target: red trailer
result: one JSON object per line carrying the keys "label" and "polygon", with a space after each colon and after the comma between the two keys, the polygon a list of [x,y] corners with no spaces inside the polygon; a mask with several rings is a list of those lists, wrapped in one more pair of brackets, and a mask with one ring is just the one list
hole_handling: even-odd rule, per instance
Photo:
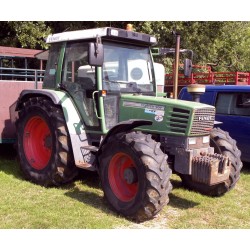
{"label": "red trailer", "polygon": [[[178,94],[182,88],[187,86],[190,84],[199,83],[197,84],[220,85],[250,85],[250,73],[248,72],[214,72],[212,71],[210,66],[206,66],[192,65],[193,71],[195,71],[191,73],[190,77],[185,77],[184,74],[178,74]],[[165,75],[165,92],[169,93],[173,91],[173,81],[174,77],[172,73]],[[199,70],[203,72],[194,72],[196,71],[195,70],[199,71]]]}
{"label": "red trailer", "polygon": [[18,98],[20,93],[24,89],[41,88],[42,84],[44,71],[43,69],[44,67],[42,58],[38,59],[36,55],[40,55],[44,51],[40,50],[26,49],[10,47],[6,47],[0,46],[0,111],[0,143],[13,143],[15,140],[15,131],[14,124],[11,123],[10,118],[10,108]]}

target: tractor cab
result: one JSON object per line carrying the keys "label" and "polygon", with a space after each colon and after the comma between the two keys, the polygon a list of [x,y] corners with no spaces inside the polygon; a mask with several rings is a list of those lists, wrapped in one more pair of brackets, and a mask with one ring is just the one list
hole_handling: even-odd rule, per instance
{"label": "tractor cab", "polygon": [[122,94],[143,95],[156,96],[156,88],[153,59],[150,50],[150,46],[156,42],[156,39],[152,36],[131,31],[109,28],[102,28],[90,30],[69,32],[49,36],[47,40],[51,45],[49,57],[45,74],[44,89],[53,89],[58,88],[67,92],[72,98],[83,119],[84,124],[88,130],[106,132],[119,121],[118,113],[119,98]]}

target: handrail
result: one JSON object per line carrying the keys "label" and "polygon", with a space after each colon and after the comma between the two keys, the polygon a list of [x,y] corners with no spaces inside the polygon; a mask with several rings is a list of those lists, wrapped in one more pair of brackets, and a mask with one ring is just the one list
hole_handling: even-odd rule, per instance
{"label": "handrail", "polygon": [[35,82],[39,81],[43,81],[44,75],[45,70],[30,69],[16,68],[12,68],[0,67],[0,80],[22,81],[35,81]]}

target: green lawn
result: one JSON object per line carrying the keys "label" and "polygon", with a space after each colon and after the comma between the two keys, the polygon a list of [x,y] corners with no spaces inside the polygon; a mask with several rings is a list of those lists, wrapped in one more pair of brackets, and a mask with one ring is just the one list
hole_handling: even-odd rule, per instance
{"label": "green lawn", "polygon": [[104,199],[102,190],[99,184],[99,178],[96,173],[86,172],[82,179],[60,188],[46,188],[36,185],[24,180],[19,170],[18,164],[15,159],[15,154],[12,148],[0,145],[0,181],[1,185],[0,192],[0,229],[133,229],[153,229],[250,229],[250,166],[244,165],[239,182],[234,189],[222,197],[216,198],[207,197],[200,194],[183,189],[181,182],[178,176],[174,175],[172,177],[173,190],[170,195],[170,202],[160,213],[157,217],[152,220],[139,224],[134,223],[114,213]]}

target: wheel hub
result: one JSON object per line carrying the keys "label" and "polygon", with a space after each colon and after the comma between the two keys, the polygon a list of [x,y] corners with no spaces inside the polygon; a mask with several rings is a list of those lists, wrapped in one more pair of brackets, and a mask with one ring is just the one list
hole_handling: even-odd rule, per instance
{"label": "wheel hub", "polygon": [[131,156],[127,154],[122,152],[117,152],[111,159],[109,164],[108,173],[108,178],[110,185],[112,191],[119,200],[123,202],[128,202],[135,198],[137,194],[138,190],[138,175],[136,170],[137,168],[135,163]]}
{"label": "wheel hub", "polygon": [[138,180],[138,178],[136,170],[134,167],[128,167],[130,168],[126,168],[124,171],[124,176],[123,176],[125,180],[128,184],[132,184],[137,182]]}
{"label": "wheel hub", "polygon": [[52,148],[52,140],[51,135],[47,135],[46,137],[45,135],[44,144],[45,148],[50,149]]}

